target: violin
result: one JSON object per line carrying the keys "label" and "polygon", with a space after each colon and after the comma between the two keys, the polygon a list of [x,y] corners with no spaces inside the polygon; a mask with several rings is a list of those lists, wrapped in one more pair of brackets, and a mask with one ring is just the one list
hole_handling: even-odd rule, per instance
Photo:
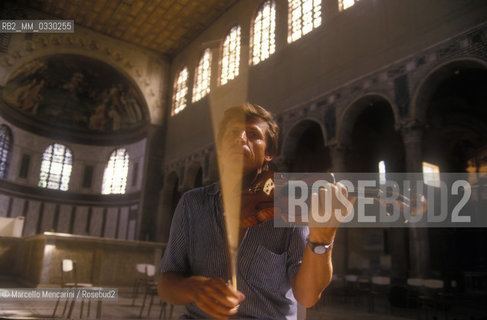
{"label": "violin", "polygon": [[274,218],[275,209],[274,202],[274,192],[275,188],[274,177],[274,171],[265,171],[260,174],[252,185],[247,189],[243,190],[241,197],[241,213],[240,226],[243,228],[251,227],[262,223],[270,219]]}
{"label": "violin", "polygon": [[[274,218],[275,214],[285,213],[283,209],[287,208],[288,192],[287,184],[276,185],[274,179],[275,171],[265,171],[260,174],[249,188],[242,191],[240,227],[245,228],[256,226]],[[385,203],[384,198],[390,199],[393,198],[398,203],[400,207],[406,207],[411,208],[411,215],[421,214],[425,212],[427,207],[427,202],[424,196],[420,194],[412,194],[410,198],[399,193],[389,190],[385,191],[379,188],[367,188],[361,195],[356,192],[349,192],[347,197],[351,198],[356,197],[371,198],[380,203],[387,206],[392,205],[389,203]],[[320,180],[325,180],[331,183],[336,183],[333,173],[320,174]],[[308,174],[304,174],[300,179],[307,182],[311,186],[316,179]],[[279,203],[275,204],[274,193],[278,192],[278,199]],[[279,179],[280,182],[286,179]],[[285,220],[285,217],[281,217]]]}

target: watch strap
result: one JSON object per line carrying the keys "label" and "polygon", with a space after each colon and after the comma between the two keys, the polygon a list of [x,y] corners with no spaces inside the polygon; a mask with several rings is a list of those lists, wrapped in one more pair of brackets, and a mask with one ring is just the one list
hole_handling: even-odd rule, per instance
{"label": "watch strap", "polygon": [[306,240],[307,245],[309,246],[313,253],[321,255],[326,254],[332,247],[334,243],[334,239],[330,244],[322,243],[311,242],[308,237],[307,237]]}

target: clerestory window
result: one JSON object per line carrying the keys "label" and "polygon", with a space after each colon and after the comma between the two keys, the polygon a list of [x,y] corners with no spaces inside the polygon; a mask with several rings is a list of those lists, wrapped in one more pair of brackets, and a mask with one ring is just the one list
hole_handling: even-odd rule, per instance
{"label": "clerestory window", "polygon": [[275,39],[276,15],[275,2],[270,0],[264,2],[259,9],[255,17],[252,30],[251,53],[251,64],[255,65],[266,59],[275,52]]}
{"label": "clerestory window", "polygon": [[197,67],[195,73],[194,84],[193,88],[192,101],[193,103],[201,99],[205,96],[210,93],[211,69],[211,62],[212,60],[211,51],[208,47],[203,53],[200,59]]}
{"label": "clerestory window", "polygon": [[220,64],[220,85],[224,85],[229,81],[237,77],[239,74],[240,54],[241,30],[240,26],[234,26],[229,32],[225,38],[223,44],[222,48],[222,52]]}
{"label": "clerestory window", "polygon": [[178,74],[174,85],[173,96],[172,115],[177,114],[185,108],[187,104],[187,99],[188,87],[187,83],[188,77],[188,71],[185,66]]}
{"label": "clerestory window", "polygon": [[288,0],[288,43],[292,43],[321,25],[322,20],[321,15],[321,4],[322,0]]}

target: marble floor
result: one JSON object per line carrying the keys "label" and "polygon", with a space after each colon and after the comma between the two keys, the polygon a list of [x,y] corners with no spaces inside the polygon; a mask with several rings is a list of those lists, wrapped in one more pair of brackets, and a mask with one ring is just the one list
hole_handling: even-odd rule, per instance
{"label": "marble floor", "polygon": [[[306,315],[299,318],[313,320],[346,320],[350,319],[371,320],[393,320],[416,319],[418,314],[416,310],[391,308],[386,299],[376,299],[374,303],[374,309],[371,313],[369,301],[366,296],[356,296],[353,300],[341,299],[329,299],[306,311]],[[132,294],[130,288],[119,290],[118,302],[102,302],[101,319],[159,319],[161,307],[155,298],[149,314],[147,306],[140,316],[143,297],[141,293],[132,305]],[[62,314],[65,303],[61,303],[54,318],[52,314],[56,301],[23,301],[5,302],[0,300],[0,319],[39,319],[66,318]],[[0,288],[20,288],[19,284],[6,278],[0,278]],[[90,316],[86,314],[88,306],[84,306],[83,318],[92,319],[96,318],[96,308],[93,302],[90,309]],[[81,302],[77,301],[74,305],[71,318],[80,319]],[[184,306],[175,306],[172,315],[172,319],[178,319],[184,312]],[[166,307],[167,315],[163,314],[161,318],[169,319],[169,307]],[[65,313],[67,315],[68,306]]]}
{"label": "marble floor", "polygon": [[[384,320],[388,319],[393,320],[410,319],[414,319],[414,315],[401,314],[393,315],[382,312],[380,313],[369,313],[365,310],[361,310],[356,308],[348,308],[345,306],[323,306],[307,310],[305,319],[316,320],[326,319],[335,320],[362,319],[360,320]],[[102,314],[101,319],[159,319],[161,307],[158,304],[152,307],[150,314],[144,311],[142,317],[139,318],[141,303],[140,299],[133,307],[131,303],[131,298],[122,296],[117,303],[111,302],[103,303]],[[0,314],[0,319],[52,319],[52,313],[55,303],[36,302],[8,303],[1,305]],[[183,313],[185,309],[181,306],[175,306],[173,312],[172,318],[166,317],[162,315],[161,319],[178,319]],[[80,318],[80,307],[78,302],[74,308],[72,315],[73,320]],[[88,319],[94,319],[96,316],[93,306],[89,318],[86,314],[86,305],[83,318]],[[55,318],[58,319],[64,318],[60,309],[57,313]],[[169,308],[167,310],[169,314]]]}

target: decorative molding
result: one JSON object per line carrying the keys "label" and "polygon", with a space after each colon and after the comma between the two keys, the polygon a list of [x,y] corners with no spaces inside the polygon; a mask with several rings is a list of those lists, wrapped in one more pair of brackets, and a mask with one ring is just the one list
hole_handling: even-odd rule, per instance
{"label": "decorative molding", "polygon": [[[0,64],[6,68],[6,75],[12,72],[29,57],[35,58],[55,54],[61,54],[65,53],[83,55],[98,59],[113,66],[124,73],[136,83],[143,95],[148,106],[158,106],[156,96],[149,76],[140,63],[140,59],[134,59],[128,56],[118,49],[114,49],[110,44],[105,44],[101,40],[92,38],[100,36],[94,36],[78,30],[75,34],[33,34],[32,40],[22,41],[24,43],[14,47],[13,38],[10,42],[10,49],[8,53],[0,53]],[[131,52],[131,50],[123,50],[123,52]]]}
{"label": "decorative molding", "polygon": [[212,144],[199,149],[194,152],[187,154],[179,159],[168,162],[162,167],[162,171],[165,176],[172,172],[178,173],[180,184],[184,181],[184,174],[186,173],[188,166],[195,162],[200,162],[203,172],[203,178],[208,176],[206,171],[209,168],[206,168],[205,161],[207,156],[213,156],[216,147]]}
{"label": "decorative molding", "polygon": [[[357,79],[346,83],[312,100],[284,111],[277,115],[283,122],[283,137],[299,122],[309,117],[306,111],[310,105],[315,105],[317,110],[321,115],[316,117],[317,121],[325,123],[319,119],[324,119],[326,112],[333,107],[337,116],[341,114],[348,104],[371,92],[382,92],[387,91],[387,96],[395,97],[394,88],[394,81],[400,77],[412,75],[433,68],[437,65],[457,57],[476,57],[486,60],[487,56],[487,22],[476,27],[455,36],[447,39],[387,66]],[[410,110],[412,101],[408,101],[406,109],[401,109],[399,122],[410,118]],[[410,97],[412,97],[412,91],[420,81],[410,79],[409,90]],[[337,142],[333,139],[327,139],[329,145]],[[331,136],[336,137],[338,132]],[[336,129],[340,126],[337,124]]]}
{"label": "decorative molding", "polygon": [[137,192],[128,194],[97,195],[47,189],[16,184],[6,180],[0,179],[0,194],[30,200],[35,200],[43,202],[50,202],[58,204],[65,204],[87,206],[105,207],[124,206],[139,204],[141,192]]}

